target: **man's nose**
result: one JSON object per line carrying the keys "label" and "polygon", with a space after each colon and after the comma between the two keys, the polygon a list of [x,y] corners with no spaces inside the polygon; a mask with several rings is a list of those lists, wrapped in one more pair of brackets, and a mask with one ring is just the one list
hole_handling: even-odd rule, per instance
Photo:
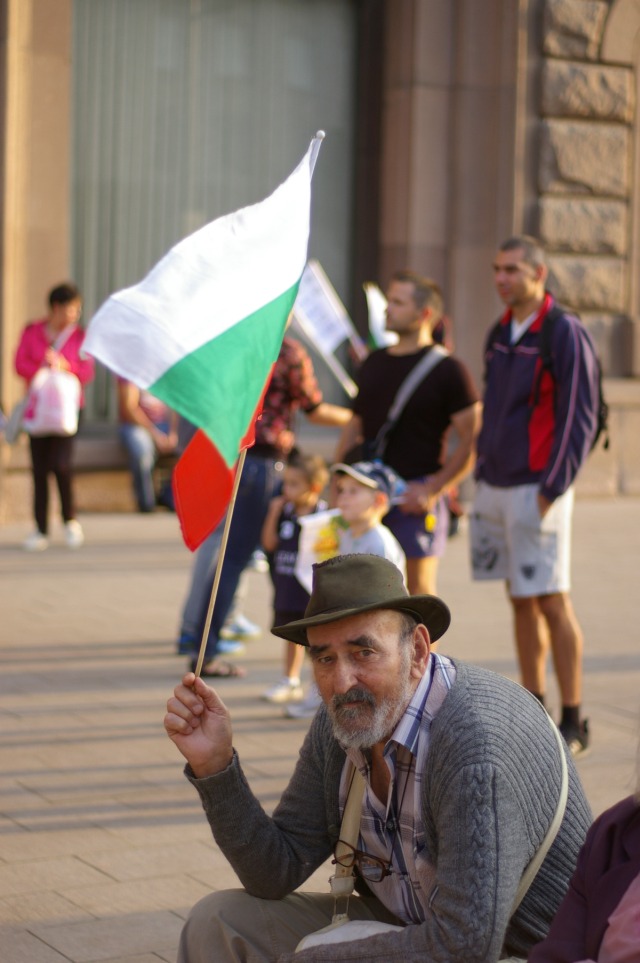
{"label": "man's nose", "polygon": [[333,685],[334,693],[339,694],[344,694],[358,684],[357,674],[354,666],[350,660],[344,660],[336,663],[334,670]]}

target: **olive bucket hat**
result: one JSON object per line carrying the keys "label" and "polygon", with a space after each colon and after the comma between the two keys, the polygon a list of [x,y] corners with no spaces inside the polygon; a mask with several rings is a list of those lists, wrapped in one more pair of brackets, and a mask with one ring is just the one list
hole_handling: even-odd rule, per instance
{"label": "olive bucket hat", "polygon": [[311,626],[326,624],[368,611],[390,609],[408,613],[427,627],[432,642],[438,640],[448,628],[451,618],[449,609],[441,599],[432,595],[408,595],[401,573],[392,562],[380,556],[364,554],[351,554],[338,556],[313,566],[313,588],[304,618],[271,629],[274,635],[301,645],[309,645],[306,630]]}

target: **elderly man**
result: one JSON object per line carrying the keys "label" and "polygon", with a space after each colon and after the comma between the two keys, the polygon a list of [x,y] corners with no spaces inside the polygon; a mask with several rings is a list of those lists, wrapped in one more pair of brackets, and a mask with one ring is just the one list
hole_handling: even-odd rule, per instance
{"label": "elderly man", "polygon": [[[430,651],[430,644],[446,632],[450,619],[448,608],[436,596],[409,596],[396,566],[379,556],[346,555],[315,566],[313,592],[304,619],[274,629],[278,636],[309,647],[315,679],[324,703],[313,720],[292,778],[271,818],[267,816],[249,788],[233,748],[230,715],[214,691],[189,673],[168,702],[165,729],[187,760],[186,774],[198,791],[215,838],[246,889],[209,895],[195,907],[183,930],[179,959],[185,963],[347,960],[437,963],[491,963],[510,953],[524,956],[546,932],[565,891],[592,816],[572,761],[545,709],[524,689],[498,675]],[[332,895],[294,892],[335,850],[339,839],[349,835],[343,815],[354,781],[360,783],[353,840],[339,843],[337,876],[352,866],[359,895],[348,900],[349,923],[332,932],[340,941],[295,951],[300,940],[329,923],[335,908]],[[357,925],[381,931],[349,942]],[[528,867],[534,879],[520,887]]]}

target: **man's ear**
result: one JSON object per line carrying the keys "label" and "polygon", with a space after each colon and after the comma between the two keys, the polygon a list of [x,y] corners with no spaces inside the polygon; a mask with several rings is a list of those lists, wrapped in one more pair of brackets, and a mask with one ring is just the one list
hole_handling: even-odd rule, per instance
{"label": "man's ear", "polygon": [[419,624],[415,626],[413,641],[414,648],[411,669],[411,676],[416,679],[420,679],[424,674],[431,646],[429,633],[425,625]]}
{"label": "man's ear", "polygon": [[421,321],[429,324],[430,329],[435,326],[434,317],[434,313],[432,307],[426,305],[421,309],[420,315]]}
{"label": "man's ear", "polygon": [[537,265],[534,270],[536,280],[543,283],[546,283],[548,275],[548,267],[545,265]]}

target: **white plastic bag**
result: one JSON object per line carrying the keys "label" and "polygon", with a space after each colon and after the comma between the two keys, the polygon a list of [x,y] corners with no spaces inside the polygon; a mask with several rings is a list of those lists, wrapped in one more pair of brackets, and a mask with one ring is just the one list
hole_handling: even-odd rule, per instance
{"label": "white plastic bag", "polygon": [[354,941],[393,931],[401,931],[404,927],[373,920],[349,920],[346,913],[327,926],[304,937],[296,947],[296,952],[315,946],[328,944]]}
{"label": "white plastic bag", "polygon": [[31,436],[55,435],[66,436],[77,433],[81,390],[81,386],[77,377],[70,372],[58,369],[41,368],[34,377],[29,388],[28,399],[23,419],[24,430]]}

